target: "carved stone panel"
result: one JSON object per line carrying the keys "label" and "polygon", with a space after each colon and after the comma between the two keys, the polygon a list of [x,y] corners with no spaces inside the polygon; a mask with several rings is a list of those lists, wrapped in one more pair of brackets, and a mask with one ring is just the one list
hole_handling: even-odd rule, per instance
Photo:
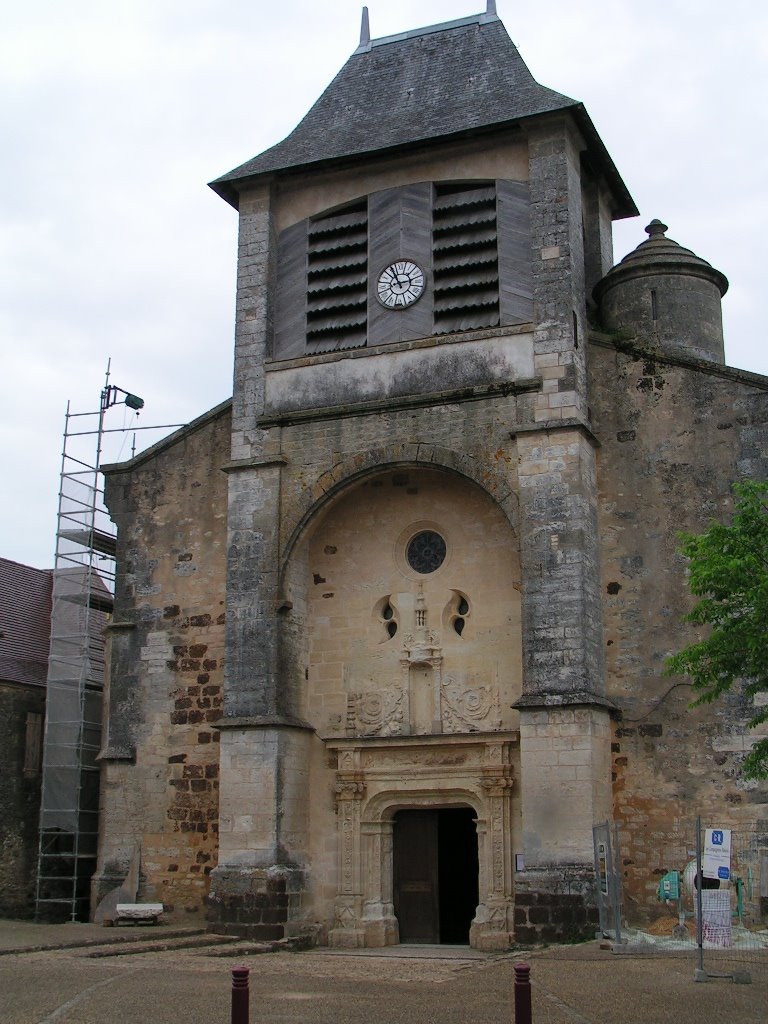
{"label": "carved stone panel", "polygon": [[441,684],[441,715],[444,733],[455,733],[495,731],[501,729],[500,699],[498,691],[495,687],[484,685],[467,685],[449,676],[444,678]]}
{"label": "carved stone panel", "polygon": [[347,697],[347,735],[356,736],[395,736],[403,734],[405,722],[407,718],[407,695],[404,689],[395,689],[349,693]]}

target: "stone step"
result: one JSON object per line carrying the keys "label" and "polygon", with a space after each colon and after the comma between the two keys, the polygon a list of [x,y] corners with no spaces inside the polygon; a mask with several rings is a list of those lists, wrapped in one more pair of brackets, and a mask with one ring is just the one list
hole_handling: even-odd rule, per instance
{"label": "stone step", "polygon": [[223,957],[253,955],[275,952],[295,952],[304,951],[316,948],[316,938],[313,933],[275,940],[261,942],[232,937],[232,944],[225,949],[212,949],[202,954],[211,957]]}
{"label": "stone step", "polygon": [[235,944],[238,940],[229,936],[213,935],[203,932],[195,935],[141,942],[137,941],[130,944],[110,944],[82,953],[85,958],[101,958],[122,956],[153,952],[161,952],[173,950],[190,949]]}
{"label": "stone step", "polygon": [[[21,944],[0,949],[0,955],[24,954],[58,950],[98,948],[110,945],[127,945],[147,942],[147,931],[150,927],[157,942],[180,938],[188,938],[207,934],[206,929],[192,927],[164,928],[158,936],[159,926],[138,925],[134,927],[115,927],[111,929],[104,929],[105,933],[104,937],[79,939],[70,939],[62,941],[45,941],[38,943]],[[48,931],[47,926],[40,926]]]}

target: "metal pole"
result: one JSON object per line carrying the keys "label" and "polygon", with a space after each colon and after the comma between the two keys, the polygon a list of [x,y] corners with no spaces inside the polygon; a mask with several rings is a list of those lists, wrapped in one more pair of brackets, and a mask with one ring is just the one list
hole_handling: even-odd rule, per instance
{"label": "metal pole", "polygon": [[249,967],[238,967],[232,969],[231,1019],[231,1024],[249,1024]]}
{"label": "metal pole", "polygon": [[615,929],[615,944],[622,945],[622,916],[621,881],[621,864],[619,822],[614,822],[613,848],[612,895]]}
{"label": "metal pole", "polygon": [[532,1011],[530,977],[530,966],[526,964],[514,964],[514,1024],[532,1024]]}
{"label": "metal pole", "polygon": [[703,977],[704,971],[703,934],[702,903],[703,871],[701,816],[696,818],[696,875],[695,896],[697,912],[697,934],[698,956],[698,970]]}

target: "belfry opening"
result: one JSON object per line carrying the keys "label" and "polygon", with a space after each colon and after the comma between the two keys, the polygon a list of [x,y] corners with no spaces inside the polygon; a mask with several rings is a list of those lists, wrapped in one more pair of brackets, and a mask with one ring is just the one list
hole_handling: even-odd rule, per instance
{"label": "belfry opening", "polygon": [[479,897],[478,875],[479,865],[475,812],[469,808],[398,810],[393,821],[393,892],[395,916],[398,920],[400,941],[406,944],[468,944],[471,924],[475,916]]}

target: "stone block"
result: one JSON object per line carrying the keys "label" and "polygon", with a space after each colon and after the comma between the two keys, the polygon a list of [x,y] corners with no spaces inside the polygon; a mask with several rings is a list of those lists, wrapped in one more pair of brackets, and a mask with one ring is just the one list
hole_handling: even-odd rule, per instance
{"label": "stone block", "polygon": [[164,908],[162,903],[118,903],[115,908],[116,918],[116,922],[129,921],[137,922],[142,921],[156,923],[163,914]]}

